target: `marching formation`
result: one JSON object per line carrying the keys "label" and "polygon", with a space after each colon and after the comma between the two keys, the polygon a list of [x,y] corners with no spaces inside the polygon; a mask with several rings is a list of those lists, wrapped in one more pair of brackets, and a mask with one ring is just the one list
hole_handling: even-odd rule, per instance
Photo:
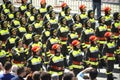
{"label": "marching formation", "polygon": [[0,61],[3,65],[8,61],[9,61],[13,64],[18,66],[21,67],[26,66],[29,71],[30,72],[26,74],[30,74],[36,71],[46,71],[50,74],[56,74],[58,75],[60,80],[62,80],[62,77],[65,69],[68,69],[74,72],[75,76],[81,71],[85,68],[89,67],[90,66],[94,68],[93,74],[94,73],[98,73],[97,69],[99,68],[106,67],[106,70],[107,80],[113,80],[113,77],[112,72],[114,68],[114,63],[115,63],[119,64],[119,69],[120,71],[120,16],[120,12],[115,12],[112,16],[111,12],[111,8],[109,7],[105,7],[104,10],[104,15],[101,16],[97,19],[95,19],[95,12],[92,10],[85,10],[88,8],[84,5],[82,3],[79,7],[80,13],[73,14],[73,15],[70,13],[71,9],[69,5],[68,6],[66,2],[61,4],[61,9],[62,11],[57,16],[54,10],[52,5],[46,5],[46,1],[45,0],[41,0],[40,5],[42,6],[38,9],[36,9],[31,3],[27,3],[27,0],[22,0],[22,5],[18,8],[15,7],[10,1],[4,0],[3,0],[4,4],[0,5],[0,12],[1,10],[0,17]]}

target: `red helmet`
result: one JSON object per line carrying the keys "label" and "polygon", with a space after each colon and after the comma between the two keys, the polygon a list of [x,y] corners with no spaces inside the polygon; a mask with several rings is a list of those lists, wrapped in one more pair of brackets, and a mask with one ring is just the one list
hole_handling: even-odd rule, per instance
{"label": "red helmet", "polygon": [[83,4],[79,6],[79,9],[83,9],[87,7]]}
{"label": "red helmet", "polygon": [[34,52],[36,52],[40,50],[40,47],[38,46],[33,46],[31,50]]}
{"label": "red helmet", "polygon": [[105,37],[109,37],[113,34],[111,32],[107,32],[104,34]]}
{"label": "red helmet", "polygon": [[80,41],[76,40],[73,40],[72,43],[73,46],[78,46],[76,45],[80,44]]}
{"label": "red helmet", "polygon": [[104,8],[104,11],[107,12],[111,10],[111,8],[107,6],[107,7]]}
{"label": "red helmet", "polygon": [[54,44],[52,47],[53,50],[59,49],[57,48],[60,47],[60,45],[58,44]]}
{"label": "red helmet", "polygon": [[66,7],[67,5],[67,3],[63,2],[61,5],[61,7]]}
{"label": "red helmet", "polygon": [[93,41],[97,40],[97,37],[93,35],[89,37],[90,42],[91,41]]}
{"label": "red helmet", "polygon": [[40,0],[40,4],[45,4],[46,2],[46,0]]}

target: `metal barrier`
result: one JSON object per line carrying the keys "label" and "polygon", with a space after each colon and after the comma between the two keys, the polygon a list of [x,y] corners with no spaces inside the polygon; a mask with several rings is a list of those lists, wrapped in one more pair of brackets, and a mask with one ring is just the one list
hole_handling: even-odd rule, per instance
{"label": "metal barrier", "polygon": [[[79,5],[84,4],[87,6],[87,10],[93,9],[92,8],[92,0],[46,0],[47,4],[48,5],[52,5],[54,8],[54,10],[59,12],[61,10],[60,6],[62,2],[66,2],[70,7],[71,8],[73,13],[79,13],[79,7],[78,9]],[[112,9],[111,13],[112,11],[112,13],[116,12],[120,12],[120,0],[102,0],[102,9],[106,6],[110,6]],[[38,9],[39,7],[40,9],[40,0],[28,0],[29,3],[30,1],[33,5],[34,6]],[[21,0],[11,0],[13,4],[17,5],[15,6],[20,6],[21,2]],[[2,0],[0,0],[0,3],[2,3]]]}

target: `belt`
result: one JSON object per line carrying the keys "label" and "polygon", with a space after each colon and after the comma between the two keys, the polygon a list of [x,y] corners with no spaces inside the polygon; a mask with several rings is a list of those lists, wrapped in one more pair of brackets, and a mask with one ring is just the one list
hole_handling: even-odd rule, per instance
{"label": "belt", "polygon": [[107,40],[104,38],[106,37],[98,37],[98,40],[103,41]]}
{"label": "belt", "polygon": [[63,67],[53,66],[50,67],[56,70],[63,70]]}
{"label": "belt", "polygon": [[109,57],[114,57],[114,54],[112,53],[106,53],[106,56]]}
{"label": "belt", "polygon": [[89,58],[90,61],[98,61],[98,58]]}
{"label": "belt", "polygon": [[71,62],[75,65],[80,65],[82,63],[77,61],[73,61]]}
{"label": "belt", "polygon": [[66,37],[60,37],[60,40],[67,41],[69,39]]}

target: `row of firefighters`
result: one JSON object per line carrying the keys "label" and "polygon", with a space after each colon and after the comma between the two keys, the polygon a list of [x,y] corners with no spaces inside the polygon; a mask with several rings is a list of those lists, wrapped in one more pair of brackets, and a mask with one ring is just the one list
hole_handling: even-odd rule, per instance
{"label": "row of firefighters", "polygon": [[22,4],[17,10],[14,6],[10,1],[4,0],[3,0],[4,2],[0,7],[1,12],[0,15],[0,62],[4,63],[9,60],[14,64],[18,65],[19,66],[26,66],[28,67],[33,71],[47,70],[51,74],[57,73],[60,77],[60,80],[63,74],[64,68],[68,68],[73,71],[76,75],[82,70],[86,67],[91,66],[97,70],[98,66],[106,66],[107,68],[106,67],[107,80],[113,80],[113,77],[112,72],[114,68],[114,66],[115,60],[119,65],[120,68],[120,14],[119,12],[115,12],[112,17],[110,11],[111,13],[111,8],[106,6],[104,10],[105,14],[105,15],[100,17],[97,19],[94,18],[94,10],[89,10],[87,14],[86,11],[86,6],[81,4],[79,8],[81,13],[79,14],[74,14],[73,17],[70,13],[71,9],[67,4],[68,3],[62,3],[61,7],[62,9],[58,16],[58,20],[56,17],[55,11],[54,11],[52,6],[50,5],[49,4],[46,8],[46,2],[45,0],[41,0],[40,5],[41,5],[40,9],[37,10],[31,3],[27,3],[27,1],[26,0],[22,0]]}

